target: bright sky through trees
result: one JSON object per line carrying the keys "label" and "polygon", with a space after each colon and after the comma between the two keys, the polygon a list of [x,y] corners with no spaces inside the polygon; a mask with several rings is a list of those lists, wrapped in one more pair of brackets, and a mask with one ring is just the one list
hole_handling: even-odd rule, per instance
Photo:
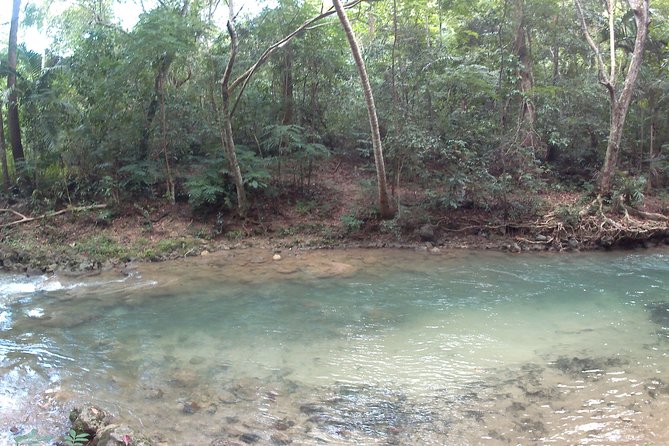
{"label": "bright sky through trees", "polygon": [[[114,7],[115,15],[127,31],[134,26],[142,12],[142,2],[145,9],[149,10],[154,7],[155,0],[116,0]],[[49,44],[51,39],[48,35],[48,23],[41,29],[37,26],[26,27],[24,23],[21,23],[19,34],[19,43],[25,43],[28,48],[41,53]],[[25,11],[27,6],[34,5],[41,7],[49,3],[49,16],[53,17],[61,13],[69,6],[76,2],[73,0],[23,0],[21,7],[21,20],[25,19]],[[0,48],[6,47],[8,38],[11,15],[11,7],[10,0],[1,0],[7,7],[0,8]],[[254,1],[238,1],[239,7],[244,15],[255,15],[264,7],[275,2],[270,1]],[[228,9],[223,5],[220,9],[220,20],[223,25]]]}

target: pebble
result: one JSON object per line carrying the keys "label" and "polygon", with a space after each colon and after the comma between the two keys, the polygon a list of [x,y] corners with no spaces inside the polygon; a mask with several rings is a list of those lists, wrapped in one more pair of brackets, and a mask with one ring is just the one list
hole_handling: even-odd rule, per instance
{"label": "pebble", "polygon": [[278,254],[274,254],[272,258],[273,260],[277,261],[282,259],[281,255],[277,253]]}

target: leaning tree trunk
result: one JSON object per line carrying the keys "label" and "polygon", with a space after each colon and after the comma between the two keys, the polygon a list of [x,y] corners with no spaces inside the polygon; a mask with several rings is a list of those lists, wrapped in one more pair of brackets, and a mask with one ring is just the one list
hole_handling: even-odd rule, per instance
{"label": "leaning tree trunk", "polygon": [[351,26],[340,0],[333,0],[333,4],[335,8],[347,38],[357,67],[359,72],[369,116],[377,177],[379,212],[382,218],[392,218],[395,213],[390,204],[387,188],[386,176],[378,120],[372,92],[365,65]]}
{"label": "leaning tree trunk", "polygon": [[13,156],[15,163],[24,159],[24,152],[21,139],[18,104],[16,88],[17,43],[17,39],[19,20],[19,15],[21,0],[14,0],[13,5],[8,48],[8,71],[7,86],[9,91],[8,100],[8,126]]}
{"label": "leaning tree trunk", "polygon": [[221,82],[222,105],[221,115],[219,121],[222,142],[230,171],[236,189],[238,209],[240,216],[245,217],[248,210],[248,203],[245,191],[240,167],[236,155],[236,150],[233,135],[231,116],[232,116],[230,104],[230,89],[229,84],[236,57],[238,46],[238,42],[237,35],[234,24],[234,16],[233,1],[229,0],[229,16],[227,24],[227,29],[231,39],[229,60]]}

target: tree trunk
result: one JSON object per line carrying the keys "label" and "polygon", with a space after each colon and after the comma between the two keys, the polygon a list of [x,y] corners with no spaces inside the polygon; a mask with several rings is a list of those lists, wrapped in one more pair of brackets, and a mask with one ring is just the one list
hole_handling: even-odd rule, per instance
{"label": "tree trunk", "polygon": [[9,191],[10,183],[9,179],[8,164],[7,156],[6,151],[4,129],[4,122],[2,114],[2,106],[0,103],[0,160],[2,164],[2,178],[3,190],[5,193]]}
{"label": "tree trunk", "polygon": [[343,27],[359,72],[369,116],[377,177],[378,195],[378,203],[380,216],[385,219],[393,217],[395,213],[391,206],[388,194],[384,161],[378,121],[373,95],[363,59],[352,29],[340,0],[333,0],[333,4]]}
{"label": "tree trunk", "polygon": [[[611,194],[614,176],[617,166],[625,120],[631,101],[635,85],[640,69],[650,21],[649,6],[649,0],[629,0],[628,3],[633,11],[637,29],[632,57],[619,99],[616,98],[615,84],[611,81],[607,88],[609,89],[611,101],[610,106],[611,110],[610,129],[605,159],[601,172],[599,184],[599,193],[605,195]],[[612,57],[612,68],[616,66]]]}
{"label": "tree trunk", "polygon": [[161,150],[164,158],[166,178],[166,194],[171,204],[175,204],[175,187],[170,167],[168,149],[167,126],[166,111],[165,92],[165,78],[163,77],[159,81],[160,97],[161,127]]}
{"label": "tree trunk", "polygon": [[158,70],[154,82],[154,94],[147,110],[145,124],[139,144],[139,160],[147,160],[149,156],[149,143],[151,132],[151,127],[156,114],[157,113],[161,95],[161,83],[166,77],[173,59],[172,55],[164,54],[160,61]]}
{"label": "tree trunk", "polygon": [[282,125],[291,125],[294,121],[294,86],[292,70],[293,72],[293,53],[291,45],[289,44],[284,48],[283,87],[283,108]]}
{"label": "tree trunk", "polygon": [[517,0],[516,7],[516,14],[519,20],[515,38],[514,49],[519,61],[518,75],[519,81],[519,89],[521,93],[521,102],[519,114],[519,141],[523,147],[530,147],[536,150],[540,145],[535,131],[536,113],[536,109],[531,99],[534,82],[532,70],[532,60],[530,50],[528,46],[529,34],[527,27],[525,15],[525,0]]}
{"label": "tree trunk", "polygon": [[13,157],[16,164],[25,158],[22,144],[19,117],[18,102],[16,88],[17,43],[17,38],[19,22],[19,15],[21,0],[13,0],[13,5],[8,48],[8,73],[7,86],[9,91],[8,100],[8,126]]}
{"label": "tree trunk", "polygon": [[240,216],[246,217],[248,209],[248,203],[244,187],[243,179],[236,155],[236,151],[232,127],[230,101],[230,91],[229,84],[237,53],[238,45],[237,35],[234,24],[234,16],[233,0],[229,0],[229,16],[227,24],[227,29],[231,40],[229,58],[223,78],[221,82],[222,106],[220,121],[221,138],[228,164],[229,170],[236,188],[238,211]]}

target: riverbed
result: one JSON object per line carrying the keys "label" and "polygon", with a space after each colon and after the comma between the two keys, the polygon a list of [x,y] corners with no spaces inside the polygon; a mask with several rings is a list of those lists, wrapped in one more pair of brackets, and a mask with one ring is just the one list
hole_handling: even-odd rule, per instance
{"label": "riverbed", "polygon": [[66,430],[68,409],[93,402],[159,443],[174,445],[245,444],[473,445],[542,444],[606,445],[669,444],[669,252],[663,251],[521,255],[457,251],[434,254],[404,250],[283,251],[278,260],[270,250],[231,250],[196,258],[120,269],[89,277],[0,275],[0,444],[14,444],[10,429],[56,436]]}

